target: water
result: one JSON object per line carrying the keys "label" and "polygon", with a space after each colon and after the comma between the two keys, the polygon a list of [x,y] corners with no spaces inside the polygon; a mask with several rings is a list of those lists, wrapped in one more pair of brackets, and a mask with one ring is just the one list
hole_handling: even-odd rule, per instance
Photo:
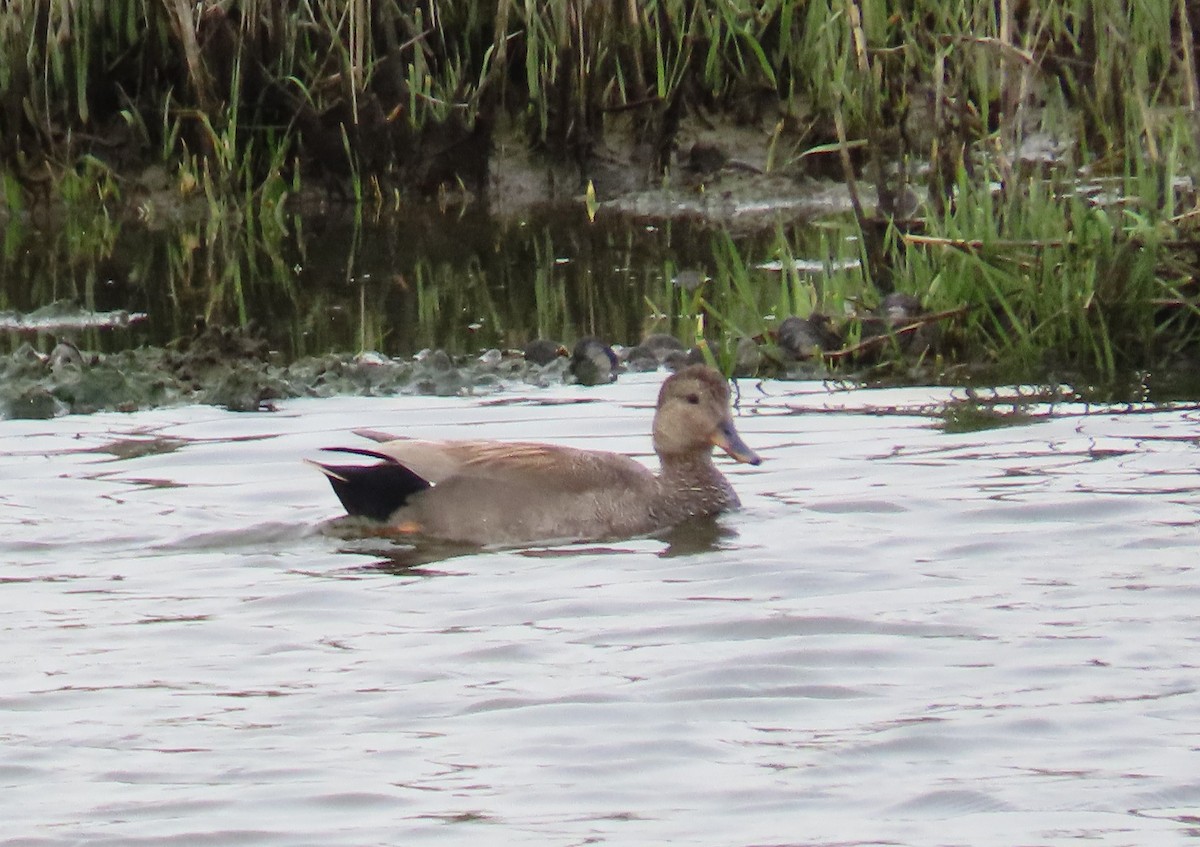
{"label": "water", "polygon": [[557,548],[482,552],[439,559],[374,539],[336,537],[319,529],[339,509],[323,479],[299,461],[362,425],[426,435],[542,439],[647,455],[649,409],[659,378],[650,374],[601,389],[514,390],[494,400],[411,398],[288,401],[277,414],[234,414],[202,407],[0,424],[0,573],[5,661],[0,667],[0,845],[72,845],[640,844],[1173,844],[1200,836],[1196,544],[1199,505],[1195,414],[1180,409],[1123,413],[1062,406],[1044,422],[951,436],[912,412],[948,395],[943,389],[831,392],[817,384],[744,383],[739,430],[767,459],[760,468],[727,467],[746,509],[720,521],[720,532]]}
{"label": "water", "polygon": [[[98,231],[94,221],[36,228],[19,221],[0,222],[0,279],[0,351],[9,352],[27,340],[47,353],[60,335],[74,340],[82,349],[109,352],[150,344],[160,347],[193,335],[198,320],[227,327],[253,323],[271,348],[287,359],[350,350],[375,350],[391,355],[410,355],[428,346],[463,354],[493,347],[516,347],[539,335],[570,343],[587,334],[633,345],[648,331],[678,331],[684,338],[695,335],[694,304],[672,283],[677,273],[717,274],[731,236],[752,265],[758,257],[775,257],[783,232],[790,247],[832,262],[826,232],[799,222],[729,232],[702,220],[654,220],[607,214],[590,223],[581,204],[532,211],[521,218],[494,218],[479,210],[442,211],[419,206],[361,220],[344,214],[293,216],[282,222],[262,221],[258,227],[218,218],[157,228],[106,219]],[[721,286],[709,285],[704,293],[725,315],[754,327],[781,297],[778,261],[773,272],[750,268],[763,302],[744,305]],[[805,280],[795,297],[816,298],[828,280]],[[48,323],[42,312],[72,314],[85,309],[68,327]],[[837,250],[858,254],[856,244],[837,240]],[[830,273],[846,270],[830,263]],[[99,320],[111,312],[118,320]]]}

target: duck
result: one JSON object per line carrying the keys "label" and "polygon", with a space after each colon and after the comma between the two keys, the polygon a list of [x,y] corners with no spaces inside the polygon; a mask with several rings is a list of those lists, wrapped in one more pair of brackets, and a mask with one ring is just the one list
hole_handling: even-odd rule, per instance
{"label": "duck", "polygon": [[543,338],[534,338],[527,343],[523,349],[523,356],[526,361],[543,367],[555,361],[560,357],[569,355],[569,351],[559,342]]}
{"label": "duck", "polygon": [[377,459],[373,465],[348,465],[311,462],[328,480],[348,515],[383,523],[389,533],[485,547],[627,538],[650,534],[696,518],[709,517],[740,507],[739,497],[712,459],[715,446],[738,462],[757,466],[763,460],[738,434],[732,417],[728,381],[708,366],[690,366],[673,373],[660,386],[652,427],[652,441],[661,467],[658,472],[624,454],[539,443],[466,440],[431,441],[400,437],[373,430],[355,430],[355,434],[377,442],[372,448],[336,447],[325,450]]}
{"label": "duck", "polygon": [[780,324],[776,332],[776,339],[781,352],[788,361],[803,361],[820,357],[823,353],[838,349],[842,345],[842,341],[828,316],[818,312],[814,312],[807,318],[792,316],[785,318]]}
{"label": "duck", "polygon": [[571,355],[569,370],[579,384],[587,386],[595,386],[615,382],[618,374],[619,360],[611,346],[598,337],[586,336],[577,341]]}

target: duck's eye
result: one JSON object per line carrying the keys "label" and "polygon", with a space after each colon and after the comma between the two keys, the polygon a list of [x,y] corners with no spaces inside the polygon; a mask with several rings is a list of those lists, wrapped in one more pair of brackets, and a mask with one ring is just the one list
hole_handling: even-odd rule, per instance
{"label": "duck's eye", "polygon": [[696,393],[688,393],[685,398],[688,403],[694,405],[699,405],[700,401],[700,396]]}

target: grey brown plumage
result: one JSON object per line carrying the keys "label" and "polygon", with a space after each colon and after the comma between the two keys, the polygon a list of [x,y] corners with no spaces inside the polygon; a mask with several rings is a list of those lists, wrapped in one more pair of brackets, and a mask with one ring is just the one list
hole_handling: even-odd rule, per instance
{"label": "grey brown plumage", "polygon": [[687,367],[667,379],[660,390],[653,426],[653,441],[662,467],[657,475],[627,455],[527,442],[463,441],[429,441],[401,438],[363,429],[357,433],[378,443],[370,448],[331,448],[380,459],[376,464],[359,467],[314,463],[324,472],[349,514],[387,521],[396,531],[479,545],[636,536],[668,527],[692,517],[715,514],[740,505],[736,494],[712,461],[712,448],[717,445],[739,461],[758,465],[760,458],[739,438],[730,415],[728,385],[722,376],[707,367]]}

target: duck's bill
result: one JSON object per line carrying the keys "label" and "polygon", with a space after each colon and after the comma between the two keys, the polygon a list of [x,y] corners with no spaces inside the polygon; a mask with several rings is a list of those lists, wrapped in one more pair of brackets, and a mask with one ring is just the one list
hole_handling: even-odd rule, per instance
{"label": "duck's bill", "polygon": [[727,454],[738,462],[759,465],[763,459],[743,441],[731,421],[725,421],[714,435],[713,440],[714,445],[724,450]]}

